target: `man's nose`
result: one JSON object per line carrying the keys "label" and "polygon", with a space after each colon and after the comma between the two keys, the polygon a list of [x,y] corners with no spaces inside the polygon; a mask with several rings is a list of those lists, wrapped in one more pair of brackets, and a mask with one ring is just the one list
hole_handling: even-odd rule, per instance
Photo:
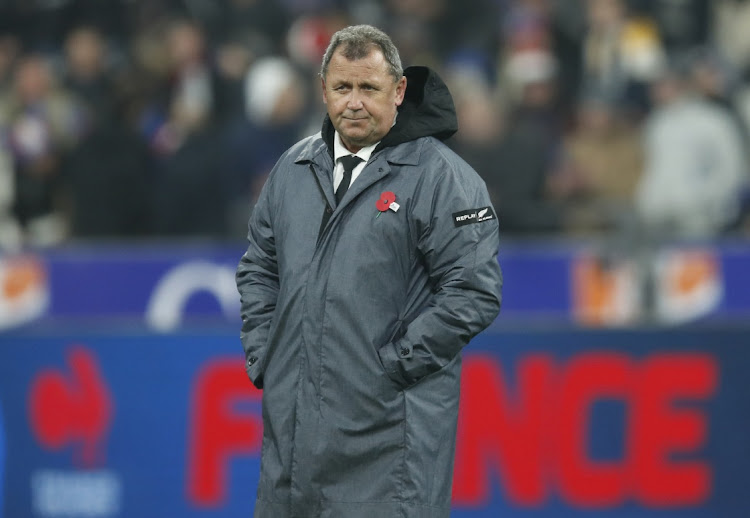
{"label": "man's nose", "polygon": [[363,106],[359,92],[355,88],[350,94],[347,103],[347,108],[351,110],[357,110],[362,109]]}

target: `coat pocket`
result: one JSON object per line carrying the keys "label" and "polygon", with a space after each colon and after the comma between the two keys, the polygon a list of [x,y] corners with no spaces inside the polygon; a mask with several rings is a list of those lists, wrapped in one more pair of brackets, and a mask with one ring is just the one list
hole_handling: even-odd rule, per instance
{"label": "coat pocket", "polygon": [[395,343],[402,339],[406,335],[407,326],[406,322],[402,320],[398,320],[394,326],[389,338],[378,350],[378,356],[382,369],[391,381],[396,383],[399,390],[406,388],[410,384],[405,381],[403,374],[401,362],[412,358],[412,346],[401,344],[397,353]]}

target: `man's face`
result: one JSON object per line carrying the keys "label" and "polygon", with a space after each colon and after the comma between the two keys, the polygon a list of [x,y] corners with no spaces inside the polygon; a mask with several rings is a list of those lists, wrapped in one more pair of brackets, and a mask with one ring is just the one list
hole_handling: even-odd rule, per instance
{"label": "man's face", "polygon": [[380,141],[389,131],[393,123],[397,109],[403,101],[406,85],[406,78],[395,81],[389,70],[389,66],[380,49],[373,49],[365,58],[349,61],[338,48],[334,53],[329,63],[326,77],[322,80],[324,102],[327,106],[327,112],[344,145],[353,152]]}

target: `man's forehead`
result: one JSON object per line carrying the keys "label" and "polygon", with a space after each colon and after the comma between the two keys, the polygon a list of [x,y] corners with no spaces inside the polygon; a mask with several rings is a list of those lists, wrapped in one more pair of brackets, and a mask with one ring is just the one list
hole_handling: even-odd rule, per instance
{"label": "man's forehead", "polygon": [[361,57],[348,57],[344,49],[339,48],[334,51],[329,64],[329,69],[338,68],[363,68],[371,70],[379,70],[387,72],[389,66],[382,52],[376,47],[370,49],[369,53]]}

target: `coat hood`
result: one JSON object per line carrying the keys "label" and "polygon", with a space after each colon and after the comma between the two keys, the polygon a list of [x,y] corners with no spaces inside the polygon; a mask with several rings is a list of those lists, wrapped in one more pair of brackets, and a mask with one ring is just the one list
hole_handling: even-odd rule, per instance
{"label": "coat hood", "polygon": [[[454,134],[458,128],[456,113],[452,97],[446,85],[436,72],[427,67],[421,66],[413,66],[404,69],[404,75],[407,79],[407,86],[403,103],[398,109],[398,115],[396,123],[375,149],[378,150],[414,140],[421,137],[432,136],[440,140],[445,140]],[[325,115],[321,134],[328,148],[329,154],[333,155],[333,142],[335,130],[329,116]]]}

